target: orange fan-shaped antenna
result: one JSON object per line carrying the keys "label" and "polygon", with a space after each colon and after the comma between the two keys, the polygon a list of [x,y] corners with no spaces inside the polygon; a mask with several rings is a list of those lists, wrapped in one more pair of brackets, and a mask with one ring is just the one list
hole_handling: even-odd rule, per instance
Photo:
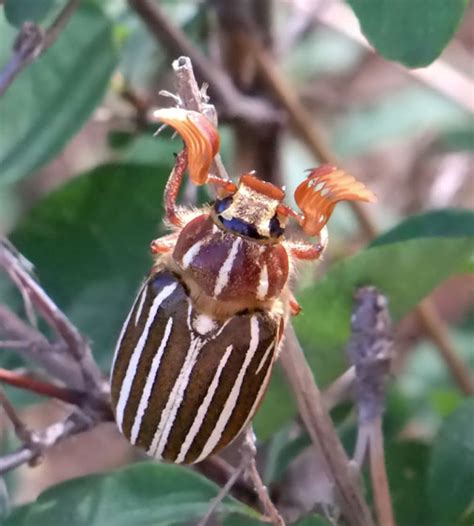
{"label": "orange fan-shaped antenna", "polygon": [[187,148],[188,164],[188,170],[191,180],[198,185],[202,185],[207,182],[210,166],[216,154],[218,153],[220,144],[220,138],[217,130],[205,116],[197,112],[178,108],[167,108],[154,111],[154,117],[171,126],[180,134]]}
{"label": "orange fan-shaped antenna", "polygon": [[376,196],[361,183],[341,169],[327,164],[311,170],[309,175],[297,188],[295,192],[295,201],[303,213],[302,229],[309,235],[313,236],[318,235],[329,219],[336,204],[340,201],[359,201],[376,202]]}

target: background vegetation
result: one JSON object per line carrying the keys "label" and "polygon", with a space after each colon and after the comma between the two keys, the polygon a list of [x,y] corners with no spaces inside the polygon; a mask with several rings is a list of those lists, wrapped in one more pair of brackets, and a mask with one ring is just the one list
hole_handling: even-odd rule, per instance
{"label": "background vegetation", "polygon": [[[466,0],[350,0],[346,3],[311,0],[244,2],[188,2],[156,1],[170,25],[181,29],[197,52],[210,56],[216,70],[229,77],[240,94],[263,99],[283,116],[283,122],[254,125],[221,95],[211,80],[198,70],[199,81],[210,81],[210,94],[220,116],[223,158],[230,172],[236,175],[256,166],[260,176],[286,186],[288,197],[309,168],[319,162],[251,52],[234,36],[239,28],[263,44],[337,159],[378,195],[378,205],[366,209],[380,234],[373,240],[349,207],[340,206],[330,223],[330,250],[322,264],[302,267],[294,288],[304,311],[293,323],[318,384],[324,389],[348,367],[344,349],[349,337],[353,291],[360,285],[373,284],[387,296],[396,331],[396,352],[384,423],[385,454],[393,504],[398,526],[466,526],[474,524],[474,387],[471,373],[474,365],[473,254],[474,147],[473,34],[474,11]],[[94,358],[107,373],[117,335],[139,283],[150,267],[149,242],[162,231],[162,193],[180,142],[167,131],[154,139],[155,125],[148,119],[150,108],[171,104],[158,93],[161,89],[174,90],[170,62],[186,50],[172,48],[163,27],[150,33],[135,2],[82,0],[49,49],[23,68],[6,90],[7,72],[18,52],[11,49],[21,26],[31,20],[46,31],[67,3],[63,0],[4,0],[0,9],[0,89],[0,164],[0,229],[31,262],[44,289],[91,342]],[[7,526],[46,525],[156,525],[187,524],[205,513],[217,486],[192,469],[146,462],[129,463],[136,459],[110,423],[67,440],[45,453],[44,463],[36,469],[22,468],[5,476],[0,502],[0,523]],[[299,421],[295,401],[279,369],[255,421],[262,475],[282,513],[302,526],[326,525],[317,458],[311,457],[310,441]],[[68,413],[67,407],[24,391],[6,387],[8,397],[31,428],[42,428]],[[224,525],[260,524],[257,511],[229,497],[222,506],[220,519]],[[349,454],[353,451],[358,418],[350,405],[341,405],[331,415]],[[0,366],[9,370],[27,369],[44,378],[48,373],[21,359],[15,347],[0,347]],[[25,317],[21,297],[5,275],[0,275],[0,301]],[[428,295],[435,322],[428,328],[412,310]],[[15,449],[16,439],[6,418],[1,427],[1,454]],[[239,11],[256,15],[249,22]]]}

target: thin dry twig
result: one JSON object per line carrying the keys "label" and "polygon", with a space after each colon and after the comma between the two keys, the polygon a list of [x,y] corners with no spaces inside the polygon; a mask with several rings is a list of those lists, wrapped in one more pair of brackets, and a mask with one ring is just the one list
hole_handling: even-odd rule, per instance
{"label": "thin dry twig", "polygon": [[284,348],[281,353],[280,358],[286,377],[296,397],[299,411],[308,432],[314,444],[321,450],[328,477],[333,480],[343,514],[348,524],[355,526],[370,526],[374,524],[368,507],[363,497],[361,488],[358,480],[354,475],[350,460],[346,454],[330,418],[324,407],[324,402],[320,392],[314,380],[312,372],[307,363],[302,349],[291,324],[286,328]]}
{"label": "thin dry twig", "polygon": [[244,432],[244,439],[242,447],[242,463],[245,465],[244,472],[252,483],[257,493],[266,515],[269,521],[275,526],[285,526],[285,522],[270,497],[267,488],[264,484],[258,471],[256,460],[257,449],[256,446],[256,438],[251,424]]}
{"label": "thin dry twig", "polygon": [[[24,298],[39,312],[56,333],[58,340],[51,343],[35,328],[28,325],[6,307],[0,305],[0,324],[1,346],[12,349],[41,366],[50,374],[64,382],[69,387],[61,387],[37,380],[31,377],[0,369],[0,381],[41,394],[54,397],[78,406],[68,418],[41,431],[30,431],[24,435],[23,445],[19,449],[0,458],[0,474],[39,458],[44,451],[66,437],[92,427],[103,421],[112,420],[112,413],[106,395],[106,385],[98,368],[93,359],[88,343],[65,315],[58,308],[32,275],[32,266],[5,239],[0,239],[0,265],[20,289]],[[3,405],[9,413],[10,418],[14,418],[7,401],[3,400]],[[19,423],[12,420],[18,429]]]}
{"label": "thin dry twig", "polygon": [[375,506],[380,526],[394,526],[395,524],[385,465],[383,444],[382,417],[385,401],[385,390],[393,357],[393,334],[386,298],[373,287],[365,287],[358,290],[355,296],[355,303],[351,323],[352,335],[346,350],[351,362],[355,367],[356,375],[355,381],[359,428],[354,459],[359,468],[362,467],[368,448]]}
{"label": "thin dry twig", "polygon": [[23,442],[27,443],[31,442],[31,433],[28,429],[26,425],[22,420],[8,398],[3,387],[0,386],[0,406],[2,406],[5,413],[8,418],[12,424],[15,433],[19,440]]}
{"label": "thin dry twig", "polygon": [[234,485],[240,477],[248,479],[254,489],[260,503],[265,513],[264,519],[275,526],[285,526],[285,522],[274,504],[270,498],[268,491],[261,478],[256,463],[256,438],[251,425],[246,428],[243,434],[244,438],[240,450],[241,458],[239,466],[236,467],[224,486],[210,504],[206,513],[199,522],[197,526],[205,526],[224,498],[227,496]]}
{"label": "thin dry twig", "polygon": [[[28,297],[33,305],[53,329],[59,338],[63,342],[68,353],[77,365],[74,369],[78,369],[82,377],[82,385],[73,386],[87,391],[94,395],[101,396],[105,388],[101,372],[95,363],[88,343],[78,330],[45,292],[32,275],[30,266],[25,265],[24,258],[20,257],[14,248],[5,240],[0,239],[0,265]],[[8,309],[1,308],[0,313],[6,313],[7,317],[0,321],[0,329],[5,324],[11,328],[11,324],[19,321],[8,314]],[[32,340],[44,345],[45,339],[37,334],[33,336],[31,331],[27,331]],[[20,341],[31,341],[26,334]],[[37,352],[35,356],[37,360],[44,355]],[[68,360],[66,358],[61,365],[65,365]],[[69,383],[72,378],[68,378]]]}
{"label": "thin dry twig", "polygon": [[40,431],[31,431],[31,443],[25,443],[17,450],[9,454],[0,457],[0,475],[1,475],[23,464],[35,461],[48,449],[54,445],[72,435],[88,430],[97,425],[98,421],[91,418],[86,415],[81,411],[75,411],[64,420],[55,423]]}
{"label": "thin dry twig", "polygon": [[215,102],[219,104],[219,113],[229,119],[242,120],[248,124],[258,126],[279,123],[282,119],[282,115],[266,99],[246,96],[239,92],[224,71],[202,54],[196,46],[177,28],[171,24],[156,2],[152,0],[128,0],[129,5],[143,21],[159,44],[163,45],[166,51],[172,56],[186,55],[191,59],[194,68],[200,78],[209,84]]}
{"label": "thin dry twig", "polygon": [[7,63],[0,72],[0,96],[2,96],[18,75],[31,63],[44,53],[56,40],[69,21],[72,15],[78,6],[81,0],[70,0],[63,8],[49,27],[45,31],[37,25],[31,22],[26,22],[22,27],[13,45],[13,54]]}
{"label": "thin dry twig", "polygon": [[[311,118],[292,88],[280,71],[277,65],[271,56],[255,38],[249,37],[245,40],[255,55],[260,71],[280,104],[287,111],[294,128],[314,155],[320,162],[334,164],[341,167],[341,164],[335,155],[327,145],[322,132]],[[456,351],[449,335],[448,327],[438,313],[429,299],[426,299],[416,307],[416,311],[419,316],[427,335],[434,342],[454,379],[462,392],[467,395],[474,394],[474,379]],[[359,202],[354,201],[349,203],[361,226],[367,238],[371,239],[378,234],[379,228],[364,206]]]}

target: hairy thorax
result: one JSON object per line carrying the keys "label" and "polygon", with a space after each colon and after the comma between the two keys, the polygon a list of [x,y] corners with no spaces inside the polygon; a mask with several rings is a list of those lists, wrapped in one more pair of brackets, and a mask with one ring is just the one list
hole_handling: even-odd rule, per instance
{"label": "hairy thorax", "polygon": [[217,225],[208,214],[201,214],[191,221],[181,230],[172,255],[161,257],[157,263],[158,268],[165,264],[176,273],[187,287],[197,308],[216,317],[221,318],[246,310],[262,309],[284,314],[282,306],[288,295],[287,286],[289,270],[288,254],[283,245],[278,243],[272,244],[264,243],[228,232]]}

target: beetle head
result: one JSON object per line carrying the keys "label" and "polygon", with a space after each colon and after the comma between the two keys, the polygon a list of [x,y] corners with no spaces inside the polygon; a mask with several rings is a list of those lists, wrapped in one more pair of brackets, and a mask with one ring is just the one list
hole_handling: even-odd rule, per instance
{"label": "beetle head", "polygon": [[239,234],[255,239],[273,241],[279,240],[283,234],[286,223],[286,217],[277,212],[285,194],[281,189],[270,183],[260,180],[251,174],[241,176],[238,188],[235,192],[222,199],[218,199],[214,206],[214,213],[217,220],[227,229]]}

